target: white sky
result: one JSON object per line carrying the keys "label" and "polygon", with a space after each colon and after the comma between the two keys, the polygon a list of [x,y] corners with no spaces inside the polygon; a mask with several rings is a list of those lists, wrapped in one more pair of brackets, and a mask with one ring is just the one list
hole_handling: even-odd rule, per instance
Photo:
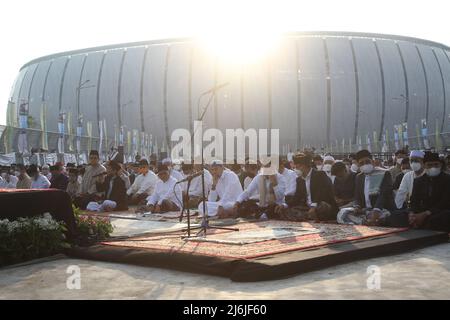
{"label": "white sky", "polygon": [[0,1],[0,25],[1,39],[0,56],[0,124],[5,124],[7,103],[12,85],[21,66],[30,60],[52,53],[109,44],[148,40],[171,37],[200,36],[216,32],[226,36],[227,29],[234,33],[240,30],[249,33],[259,31],[350,31],[383,33],[417,37],[435,41],[450,45],[450,0],[378,0],[374,1],[352,0],[320,0],[298,1],[276,0],[272,1],[228,0],[223,1],[205,0],[162,0],[158,1],[118,0],[41,0],[37,1],[15,0]]}

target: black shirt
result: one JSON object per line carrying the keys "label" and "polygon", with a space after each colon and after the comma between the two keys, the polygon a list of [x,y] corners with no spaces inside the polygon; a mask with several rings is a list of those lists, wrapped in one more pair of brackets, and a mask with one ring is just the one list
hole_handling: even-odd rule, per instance
{"label": "black shirt", "polygon": [[334,187],[334,191],[335,195],[337,198],[346,200],[349,199],[353,199],[355,190],[355,181],[356,173],[352,172],[350,172],[348,176],[342,179],[337,177],[335,179],[333,187]]}

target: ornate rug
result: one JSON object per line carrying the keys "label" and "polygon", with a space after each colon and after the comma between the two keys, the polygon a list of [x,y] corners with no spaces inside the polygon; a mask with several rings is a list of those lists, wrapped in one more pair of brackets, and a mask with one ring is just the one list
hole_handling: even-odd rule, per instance
{"label": "ornate rug", "polygon": [[[391,228],[360,226],[343,225],[323,223],[295,222],[270,220],[259,222],[238,224],[239,232],[215,229],[209,229],[206,240],[188,241],[181,238],[185,233],[178,232],[167,234],[156,234],[130,238],[126,240],[111,241],[103,242],[102,245],[144,249],[156,251],[182,253],[238,259],[249,259],[292,251],[309,249],[337,243],[371,238],[401,232],[407,230],[406,228]],[[300,230],[310,230],[310,232],[289,235],[285,232],[291,232],[296,228]],[[255,240],[255,234],[258,241],[241,241],[241,243],[230,243],[230,239],[234,239],[235,242],[246,238]],[[276,237],[275,229],[284,229],[285,231],[280,237]],[[260,234],[270,235],[273,239],[267,240]],[[197,230],[193,230],[194,235]]]}

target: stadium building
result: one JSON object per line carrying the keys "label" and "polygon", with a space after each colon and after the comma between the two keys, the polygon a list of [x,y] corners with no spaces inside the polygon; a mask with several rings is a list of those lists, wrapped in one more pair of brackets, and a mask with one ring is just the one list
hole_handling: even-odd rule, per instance
{"label": "stadium building", "polygon": [[[26,133],[26,148],[43,148],[50,152],[81,153],[90,148],[99,148],[106,153],[113,146],[124,145],[126,154],[168,151],[171,145],[170,138],[172,130],[179,128],[192,129],[193,122],[198,116],[198,98],[204,92],[221,83],[228,83],[213,100],[205,120],[205,127],[224,129],[243,128],[265,128],[280,129],[280,145],[283,153],[305,147],[314,147],[319,150],[346,153],[365,147],[377,152],[390,151],[402,146],[444,149],[450,142],[450,48],[443,44],[415,38],[389,35],[341,32],[307,32],[285,34],[276,49],[264,59],[256,63],[230,66],[215,55],[208,53],[193,39],[172,39],[113,45],[65,52],[39,58],[25,64],[21,69],[11,91],[8,107],[8,129],[2,135],[3,152],[21,152],[24,148],[20,135]],[[81,139],[77,147],[77,135]]]}

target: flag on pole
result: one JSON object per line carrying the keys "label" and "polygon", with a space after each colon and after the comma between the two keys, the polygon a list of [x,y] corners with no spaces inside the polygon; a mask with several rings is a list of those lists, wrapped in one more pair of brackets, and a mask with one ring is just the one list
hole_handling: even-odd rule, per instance
{"label": "flag on pole", "polygon": [[421,147],[421,137],[420,139],[421,135],[419,125],[420,124],[416,123],[416,129],[417,145],[417,149],[421,149],[422,145]]}
{"label": "flag on pole", "polygon": [[92,149],[92,122],[88,120],[86,128],[87,132],[88,140],[88,151],[89,153]]}
{"label": "flag on pole", "polygon": [[436,119],[435,134],[435,148],[438,153],[442,148],[440,136],[439,129],[439,121],[440,120]]}
{"label": "flag on pole", "polygon": [[398,150],[399,148],[399,129],[397,125],[394,125],[394,139],[395,149]]}
{"label": "flag on pole", "polygon": [[421,122],[421,133],[423,141],[424,147],[425,149],[429,149],[430,147],[429,141],[428,138],[428,130],[427,121],[426,119],[422,119]]}
{"label": "flag on pole", "polygon": [[131,154],[132,140],[132,135],[131,131],[128,130],[127,133],[127,154],[129,155]]}
{"label": "flag on pole", "polygon": [[104,143],[106,151],[107,153],[108,151],[108,141],[107,126],[106,119],[103,119],[102,123],[103,127]]}
{"label": "flag on pole", "polygon": [[408,126],[407,122],[404,122],[402,125],[403,141],[403,145],[405,146],[409,145],[408,132]]}
{"label": "flag on pole", "polygon": [[101,159],[102,156],[103,148],[103,141],[104,131],[103,124],[103,120],[100,120],[98,124],[99,128],[99,144],[98,151]]}
{"label": "flag on pole", "polygon": [[68,145],[69,152],[73,152],[74,151],[73,140],[73,132],[72,117],[72,113],[70,110],[68,113],[67,125],[68,137],[69,147]]}
{"label": "flag on pole", "polygon": [[41,148],[45,150],[48,150],[48,136],[47,131],[48,133],[47,124],[47,120],[46,122],[47,116],[47,107],[45,103],[43,103],[41,107],[41,115],[40,113],[41,119],[41,128],[42,132],[41,137]]}

